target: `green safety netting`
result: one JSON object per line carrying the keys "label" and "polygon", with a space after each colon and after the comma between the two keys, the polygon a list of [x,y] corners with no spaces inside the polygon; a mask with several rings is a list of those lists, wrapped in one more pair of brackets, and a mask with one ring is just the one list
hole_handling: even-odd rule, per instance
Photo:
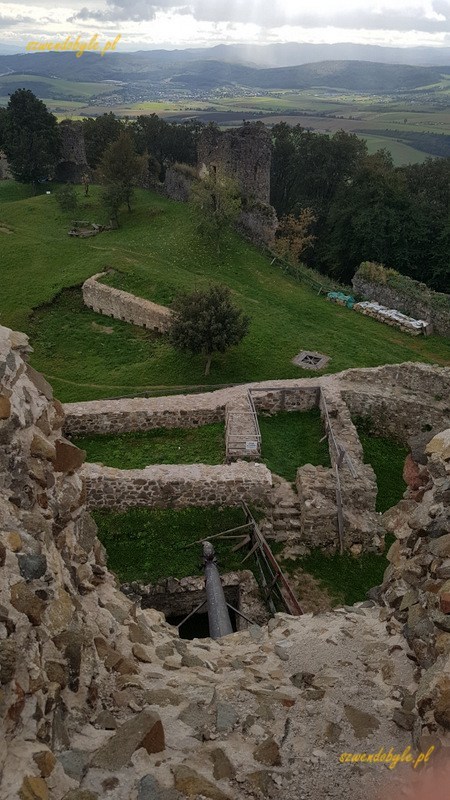
{"label": "green safety netting", "polygon": [[330,292],[326,295],[330,300],[337,301],[341,302],[349,308],[353,308],[355,302],[355,298],[350,295],[346,295],[341,292]]}

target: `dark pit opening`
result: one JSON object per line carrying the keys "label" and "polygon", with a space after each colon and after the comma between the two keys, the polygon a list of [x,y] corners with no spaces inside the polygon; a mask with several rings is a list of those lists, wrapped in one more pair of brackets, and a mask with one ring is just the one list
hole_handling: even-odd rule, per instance
{"label": "dark pit opening", "polygon": [[[198,613],[192,615],[179,629],[179,634],[180,638],[191,640],[197,638],[209,638],[210,634],[208,620],[208,615],[206,610],[201,609]],[[176,627],[182,622],[185,616],[172,616],[166,616],[166,621],[170,624]],[[233,631],[234,632],[238,630],[237,623],[237,614],[229,608],[230,619]]]}
{"label": "dark pit opening", "polygon": [[[176,627],[206,599],[206,594],[204,590],[188,590],[178,586],[176,590],[168,592],[155,591],[146,596],[142,596],[141,602],[142,608],[154,608],[164,613],[167,622]],[[206,604],[179,628],[179,636],[184,639],[205,638],[210,637]],[[240,609],[240,585],[235,585],[224,586],[225,600],[232,606],[238,610]],[[230,619],[234,631],[241,630],[243,621],[235,612],[229,609]]]}

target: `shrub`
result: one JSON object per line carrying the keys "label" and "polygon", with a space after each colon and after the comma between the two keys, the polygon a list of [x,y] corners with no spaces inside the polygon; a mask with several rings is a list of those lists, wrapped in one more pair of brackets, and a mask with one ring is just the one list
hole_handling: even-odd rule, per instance
{"label": "shrub", "polygon": [[58,204],[62,212],[73,212],[77,210],[78,206],[78,200],[75,188],[72,184],[66,184],[59,189],[58,189],[55,195]]}

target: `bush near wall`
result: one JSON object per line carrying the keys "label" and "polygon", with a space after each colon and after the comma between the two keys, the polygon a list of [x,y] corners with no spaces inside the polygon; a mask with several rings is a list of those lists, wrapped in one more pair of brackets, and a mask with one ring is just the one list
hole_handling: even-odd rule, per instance
{"label": "bush near wall", "polygon": [[352,281],[355,294],[362,296],[364,299],[376,301],[414,317],[428,320],[433,323],[434,332],[443,336],[450,336],[450,294],[435,292],[424,284],[375,262],[366,261],[361,264]]}

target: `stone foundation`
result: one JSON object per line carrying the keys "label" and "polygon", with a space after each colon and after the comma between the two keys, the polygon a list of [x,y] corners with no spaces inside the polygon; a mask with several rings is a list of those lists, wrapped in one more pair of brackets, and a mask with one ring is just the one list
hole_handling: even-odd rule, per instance
{"label": "stone foundation", "polygon": [[88,507],[98,509],[105,508],[123,511],[131,507],[142,506],[156,509],[219,506],[239,506],[243,501],[259,506],[266,505],[272,485],[271,473],[264,465],[237,462],[227,466],[212,466],[200,464],[186,465],[163,465],[151,466],[141,470],[120,470],[93,464],[85,464],[82,473],[85,482]]}
{"label": "stone foundation", "polygon": [[86,305],[97,313],[104,314],[162,334],[170,330],[173,314],[168,308],[99,282],[100,278],[107,273],[98,273],[85,281],[82,287],[83,300]]}

